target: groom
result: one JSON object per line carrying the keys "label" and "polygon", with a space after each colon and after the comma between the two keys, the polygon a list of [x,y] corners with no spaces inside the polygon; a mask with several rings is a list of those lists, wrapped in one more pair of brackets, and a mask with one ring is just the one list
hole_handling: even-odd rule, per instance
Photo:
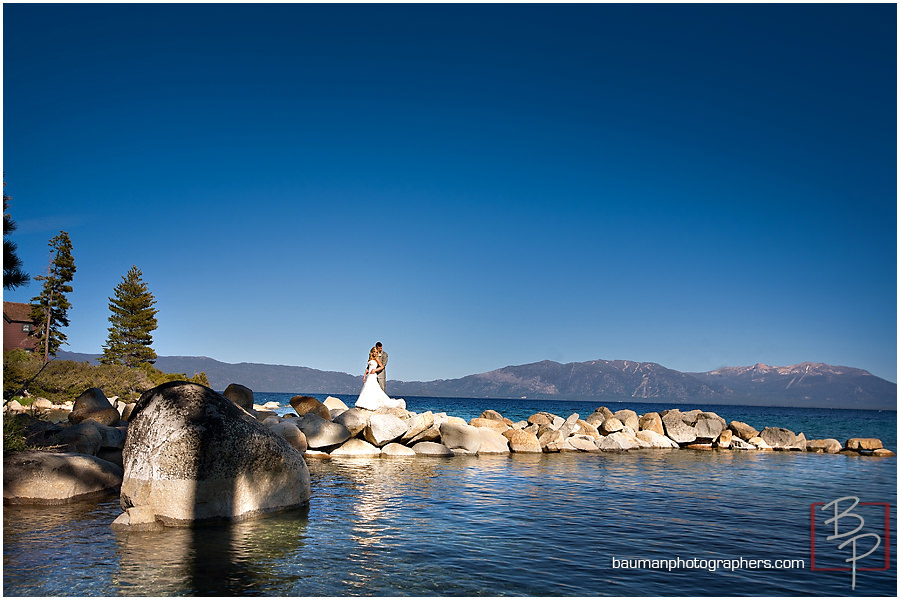
{"label": "groom", "polygon": [[388,359],[388,355],[383,349],[382,344],[380,341],[375,344],[376,349],[379,353],[379,358],[383,367],[381,371],[377,373],[377,379],[378,383],[383,391],[385,391],[386,373],[386,368]]}

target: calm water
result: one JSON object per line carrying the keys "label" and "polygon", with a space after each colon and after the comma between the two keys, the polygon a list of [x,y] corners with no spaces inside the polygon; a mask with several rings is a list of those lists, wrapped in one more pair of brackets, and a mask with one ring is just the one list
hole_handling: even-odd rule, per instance
{"label": "calm water", "polygon": [[[786,453],[642,451],[619,454],[568,454],[399,459],[309,460],[313,491],[309,508],[238,524],[167,530],[161,533],[115,533],[108,525],[120,512],[117,498],[63,507],[4,507],[4,594],[16,596],[214,595],[331,596],[353,595],[424,596],[885,595],[896,595],[896,459]],[[811,570],[810,505],[849,495],[890,506],[889,569],[858,571],[855,591],[848,572]],[[822,411],[701,405],[729,419],[743,420],[756,427],[783,426],[817,437],[876,436],[896,450],[896,414],[865,411]],[[406,398],[411,410],[442,410],[468,419],[491,407],[516,420],[542,409],[564,416],[590,413],[598,404],[474,400]],[[804,560],[802,569],[709,569],[711,559]],[[680,560],[702,559],[704,568],[613,569],[614,559]],[[819,567],[841,567],[845,553],[816,535],[816,557]],[[883,533],[883,506],[860,506],[867,531]],[[673,405],[605,403],[610,409],[629,407],[640,413]],[[878,569],[884,565],[883,547],[858,566]],[[286,402],[290,395],[257,394],[257,403],[272,399]],[[819,535],[826,526],[818,518]]]}

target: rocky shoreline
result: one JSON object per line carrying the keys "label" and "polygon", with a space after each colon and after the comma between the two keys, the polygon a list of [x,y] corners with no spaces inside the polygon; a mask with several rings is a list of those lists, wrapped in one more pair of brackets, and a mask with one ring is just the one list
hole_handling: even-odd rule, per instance
{"label": "rocky shoreline", "polygon": [[766,427],[761,431],[739,421],[728,421],[711,411],[673,409],[642,414],[626,409],[613,412],[602,405],[583,419],[577,412],[566,417],[540,411],[517,423],[489,409],[469,421],[445,413],[415,412],[397,408],[375,411],[347,407],[339,398],[329,397],[323,402],[308,396],[295,396],[289,401],[294,412],[283,417],[273,412],[274,404],[255,405],[252,389],[232,383],[222,394],[195,384],[174,381],[148,391],[133,405],[109,399],[97,387],[87,390],[73,402],[58,406],[37,398],[29,409],[12,400],[6,406],[4,418],[18,420],[30,445],[45,449],[4,454],[4,503],[53,504],[71,502],[120,491],[123,514],[114,526],[133,529],[185,525],[198,520],[236,519],[305,504],[309,497],[309,474],[304,460],[352,457],[445,457],[510,453],[613,452],[676,450],[741,452],[789,451],[882,457],[895,455],[876,438],[824,439],[812,440],[781,427]]}

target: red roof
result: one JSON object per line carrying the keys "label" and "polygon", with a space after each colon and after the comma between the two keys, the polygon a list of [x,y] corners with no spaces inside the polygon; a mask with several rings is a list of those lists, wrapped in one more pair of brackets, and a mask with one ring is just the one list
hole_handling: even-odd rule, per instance
{"label": "red roof", "polygon": [[31,315],[32,305],[27,303],[10,302],[4,301],[3,304],[3,312],[5,320],[13,322],[18,322],[29,323],[33,322]]}

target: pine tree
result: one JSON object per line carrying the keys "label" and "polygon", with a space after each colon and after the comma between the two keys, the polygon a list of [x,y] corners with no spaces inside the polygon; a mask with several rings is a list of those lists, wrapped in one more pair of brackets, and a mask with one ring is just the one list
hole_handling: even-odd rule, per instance
{"label": "pine tree", "polygon": [[72,244],[68,235],[64,230],[50,240],[51,258],[47,276],[36,276],[35,280],[44,282],[41,294],[31,299],[33,306],[31,316],[36,325],[32,335],[39,338],[38,351],[44,355],[45,361],[49,360],[50,355],[55,355],[62,344],[66,343],[67,336],[59,330],[69,325],[67,311],[72,306],[65,295],[74,291],[70,284],[76,271],[75,263],[72,254]]}
{"label": "pine tree", "polygon": [[[4,191],[3,196],[3,246],[4,250],[3,259],[3,283],[4,289],[13,289],[26,284],[30,281],[30,276],[22,270],[22,262],[16,253],[17,245],[6,237],[16,229],[16,225],[7,211],[10,198]],[[3,185],[5,189],[6,183],[4,180]]]}
{"label": "pine tree", "polygon": [[157,354],[151,347],[152,341],[152,333],[157,327],[156,310],[153,306],[156,302],[146,283],[141,280],[142,272],[134,265],[115,289],[114,297],[109,298],[109,306],[111,313],[109,320],[112,326],[108,329],[109,333],[100,361],[105,364],[123,364],[133,368],[142,363],[154,364]]}

